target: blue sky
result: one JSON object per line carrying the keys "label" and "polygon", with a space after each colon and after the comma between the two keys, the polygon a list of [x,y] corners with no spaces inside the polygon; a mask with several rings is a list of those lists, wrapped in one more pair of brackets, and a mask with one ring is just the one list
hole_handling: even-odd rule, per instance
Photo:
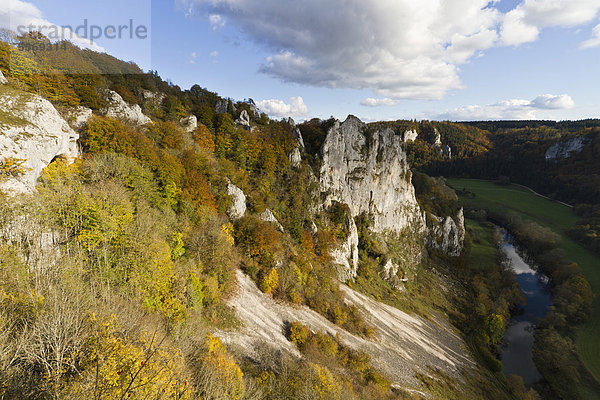
{"label": "blue sky", "polygon": [[94,46],[120,58],[137,62],[143,68],[157,70],[162,77],[186,89],[196,83],[224,96],[239,100],[250,97],[273,117],[292,116],[297,119],[334,116],[342,119],[351,113],[365,120],[410,119],[565,119],[598,118],[600,107],[600,85],[597,71],[600,64],[600,0],[518,0],[489,2],[485,0],[327,0],[113,0],[99,2],[55,0],[4,0],[0,10],[0,25],[13,24],[31,19],[61,25],[78,26],[85,19],[100,26],[123,24],[131,19],[150,28],[151,36],[144,40],[112,40],[102,37],[96,40]]}

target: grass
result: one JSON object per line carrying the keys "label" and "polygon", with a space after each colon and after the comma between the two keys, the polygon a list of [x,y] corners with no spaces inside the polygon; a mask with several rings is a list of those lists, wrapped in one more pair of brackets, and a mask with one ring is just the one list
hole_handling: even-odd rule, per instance
{"label": "grass", "polygon": [[[526,219],[532,220],[552,230],[561,236],[562,240],[561,246],[569,258],[578,263],[585,273],[595,295],[593,314],[589,322],[579,329],[577,344],[579,356],[586,367],[596,380],[600,382],[600,327],[600,259],[581,245],[568,237],[566,233],[568,229],[574,225],[578,218],[571,208],[556,202],[538,196],[524,188],[513,185],[501,186],[488,181],[460,179],[447,179],[448,184],[458,191],[465,189],[475,194],[475,198],[469,198],[468,201],[475,206],[484,208],[502,206],[519,214]],[[588,388],[582,388],[586,398],[597,399],[600,393],[590,394]]]}
{"label": "grass", "polygon": [[498,250],[497,241],[495,235],[495,230],[483,224],[470,219],[465,219],[466,228],[473,240],[468,265],[470,269],[486,269],[490,266],[494,266],[497,264],[498,256]]}

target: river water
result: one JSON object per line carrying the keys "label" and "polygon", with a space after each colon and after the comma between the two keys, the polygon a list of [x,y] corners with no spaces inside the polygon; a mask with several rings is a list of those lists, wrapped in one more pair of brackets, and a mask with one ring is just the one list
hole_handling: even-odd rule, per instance
{"label": "river water", "polygon": [[505,231],[501,230],[503,237],[501,249],[507,257],[511,268],[514,272],[522,292],[526,298],[526,303],[520,312],[513,316],[505,333],[502,355],[502,362],[506,376],[513,374],[521,376],[528,387],[543,378],[532,360],[532,348],[534,340],[534,325],[537,320],[545,316],[551,304],[550,294],[548,287],[548,278],[534,270],[521,256],[515,247],[513,238]]}

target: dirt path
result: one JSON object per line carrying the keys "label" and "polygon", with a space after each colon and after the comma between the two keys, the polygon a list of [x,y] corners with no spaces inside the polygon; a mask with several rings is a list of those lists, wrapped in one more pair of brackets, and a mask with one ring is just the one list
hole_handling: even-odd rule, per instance
{"label": "dirt path", "polygon": [[246,275],[238,270],[237,276],[240,287],[239,294],[229,302],[246,326],[237,332],[219,332],[218,335],[225,343],[240,346],[251,356],[258,343],[262,342],[298,355],[297,348],[284,336],[284,322],[297,320],[315,329],[324,331],[333,335],[338,334],[345,345],[364,351],[371,355],[374,365],[391,378],[393,382],[399,386],[417,388],[419,384],[415,377],[415,372],[428,373],[428,367],[437,368],[452,376],[460,377],[460,370],[476,367],[463,342],[447,321],[442,320],[435,324],[373,300],[343,285],[341,287],[346,295],[347,303],[356,305],[364,314],[368,322],[376,328],[375,339],[368,340],[352,335],[305,306],[298,307],[277,303],[269,296],[262,293]]}

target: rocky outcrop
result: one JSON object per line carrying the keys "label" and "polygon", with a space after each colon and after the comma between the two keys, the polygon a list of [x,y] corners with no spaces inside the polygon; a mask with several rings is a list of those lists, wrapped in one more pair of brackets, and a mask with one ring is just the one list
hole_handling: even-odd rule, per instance
{"label": "rocky outcrop", "polygon": [[275,225],[280,232],[284,232],[284,228],[274,215],[272,211],[270,209],[266,209],[264,212],[259,215],[259,218],[263,221],[267,222],[272,223]]}
{"label": "rocky outcrop", "polygon": [[588,138],[583,136],[579,136],[574,138],[564,141],[559,142],[555,144],[548,149],[545,154],[545,158],[547,161],[563,159],[568,158],[573,154],[579,153],[592,141]]}
{"label": "rocky outcrop", "polygon": [[218,100],[215,106],[215,112],[218,114],[222,114],[227,112],[229,101],[224,99],[219,99],[221,100]]}
{"label": "rocky outcrop", "polygon": [[338,279],[343,282],[354,280],[356,278],[358,269],[358,250],[359,238],[357,228],[353,218],[349,216],[348,221],[348,228],[349,234],[341,246],[330,252],[333,263],[337,266]]}
{"label": "rocky outcrop", "polygon": [[440,134],[437,128],[434,128],[434,129],[431,135],[431,141],[435,148],[436,147],[441,147],[442,145],[441,135]]}
{"label": "rocky outcrop", "polygon": [[302,151],[305,147],[302,135],[300,130],[296,125],[295,121],[290,117],[289,116],[288,121],[288,122],[291,126],[293,130],[293,134],[295,141],[296,139],[297,146],[299,146]]}
{"label": "rocky outcrop", "polygon": [[185,132],[190,133],[194,132],[198,126],[198,121],[196,115],[192,115],[186,118],[181,118],[180,123],[184,129]]}
{"label": "rocky outcrop", "polygon": [[0,84],[2,84],[3,85],[8,83],[8,81],[5,77],[1,70],[0,71]]}
{"label": "rocky outcrop", "polygon": [[14,193],[30,192],[34,190],[36,182],[42,170],[46,167],[56,158],[60,156],[72,161],[78,154],[77,140],[79,136],[61,116],[51,103],[39,96],[13,90],[8,91],[0,91],[0,105],[2,112],[0,122],[0,159],[13,158],[25,160],[23,166],[26,171],[22,176],[4,181],[1,186],[4,190]]}
{"label": "rocky outcrop", "polygon": [[384,271],[386,279],[390,279],[394,277],[397,273],[399,268],[398,265],[394,264],[390,258],[384,266]]}
{"label": "rocky outcrop", "polygon": [[[353,218],[365,213],[372,222],[369,228],[385,240],[386,234],[401,235],[402,254],[397,261],[403,266],[410,266],[419,262],[426,246],[440,250],[452,256],[461,255],[465,233],[462,209],[456,217],[441,218],[431,214],[426,218],[415,197],[415,191],[411,181],[412,175],[402,146],[404,142],[403,135],[397,135],[389,128],[373,129],[354,117],[350,116],[342,123],[336,121],[328,133],[321,150],[322,162],[319,177],[320,186],[324,200],[322,207],[328,208],[334,201],[348,206],[352,220],[349,224],[351,235],[331,254],[338,267],[338,274],[341,280],[345,281],[356,277],[358,235],[354,235],[355,226]],[[390,273],[395,270],[389,265]]]}
{"label": "rocky outcrop", "polygon": [[296,142],[296,146],[292,152],[288,155],[291,165],[295,168],[299,168],[301,164],[302,160],[302,152],[305,148],[303,138],[300,129],[296,125],[295,121],[289,116],[287,123],[292,127],[293,136]]}
{"label": "rocky outcrop", "polygon": [[350,115],[344,123],[337,121],[329,131],[321,150],[322,162],[319,180],[325,199],[325,208],[333,201],[348,205],[352,218],[367,212],[373,219],[372,231],[377,232],[390,232],[399,233],[409,226],[423,231],[425,224],[424,217],[420,210],[411,181],[412,175],[408,165],[406,155],[402,149],[402,139],[390,129],[372,130],[357,118]]}
{"label": "rocky outcrop", "polygon": [[403,133],[403,135],[402,140],[405,142],[414,142],[418,137],[418,132],[415,130],[408,130]]}
{"label": "rocky outcrop", "polygon": [[238,119],[235,120],[235,123],[239,126],[243,127],[245,129],[249,130],[250,128],[250,118],[248,113],[246,110],[242,110],[242,111]]}
{"label": "rocky outcrop", "polygon": [[429,233],[427,243],[430,248],[436,249],[454,257],[458,256],[462,253],[465,235],[464,218],[462,207],[454,219],[449,216],[445,218],[438,217],[432,214],[428,214],[428,219],[427,224],[430,232]]}
{"label": "rocky outcrop", "polygon": [[104,96],[109,105],[103,112],[107,117],[119,119],[138,125],[143,125],[153,122],[150,118],[143,113],[141,108],[138,104],[133,105],[127,104],[117,92],[110,90],[105,91]]}
{"label": "rocky outcrop", "polygon": [[142,90],[142,95],[145,101],[152,101],[157,103],[158,104],[162,103],[163,101],[167,96],[163,93],[158,92],[154,92],[147,90]]}
{"label": "rocky outcrop", "polygon": [[86,125],[88,120],[92,117],[93,113],[91,109],[86,107],[80,106],[70,111],[68,115],[67,120],[72,128],[76,130],[80,130]]}
{"label": "rocky outcrop", "polygon": [[227,193],[231,198],[232,202],[231,206],[227,209],[227,214],[232,220],[236,220],[241,218],[245,215],[246,209],[246,197],[244,193],[241,189],[234,185],[229,183],[227,187]]}
{"label": "rocky outcrop", "polygon": [[442,145],[440,151],[441,154],[445,157],[449,159],[453,158],[452,157],[452,150],[450,146],[448,145]]}
{"label": "rocky outcrop", "polygon": [[295,147],[292,151],[289,156],[289,160],[292,167],[297,168],[301,166],[302,159],[301,152],[299,148],[300,147]]}

